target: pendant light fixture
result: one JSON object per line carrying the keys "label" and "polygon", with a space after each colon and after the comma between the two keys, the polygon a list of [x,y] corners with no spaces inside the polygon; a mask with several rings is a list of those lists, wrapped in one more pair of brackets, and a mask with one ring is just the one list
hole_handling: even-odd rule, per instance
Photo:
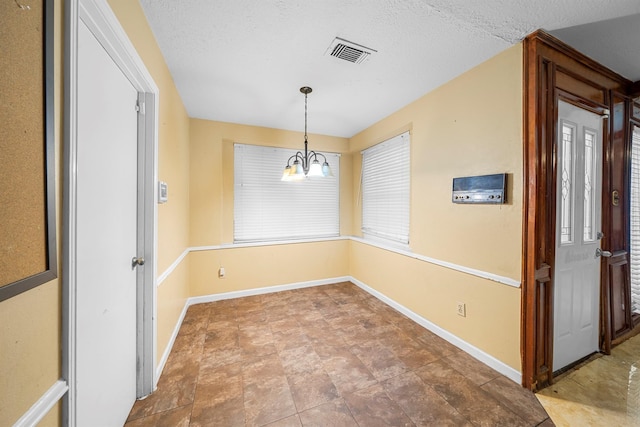
{"label": "pendant light fixture", "polygon": [[[300,92],[304,94],[305,98],[305,117],[304,140],[304,154],[299,151],[288,159],[287,163],[282,176],[282,181],[297,181],[302,180],[307,177],[329,177],[333,176],[332,172],[325,156],[321,153],[313,151],[308,151],[307,120],[307,95],[312,92],[312,88],[305,86],[300,88]],[[320,163],[319,157],[322,157],[324,163]]]}

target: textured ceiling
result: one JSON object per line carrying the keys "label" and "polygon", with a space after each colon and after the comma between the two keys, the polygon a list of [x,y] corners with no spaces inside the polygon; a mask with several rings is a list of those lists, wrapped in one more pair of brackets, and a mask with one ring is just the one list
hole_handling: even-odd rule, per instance
{"label": "textured ceiling", "polygon": [[[298,91],[301,86],[310,85],[314,90],[309,96],[309,133],[350,137],[425,94],[521,40],[536,29],[557,30],[554,34],[631,79],[638,80],[640,73],[640,15],[622,18],[629,30],[617,25],[617,18],[640,13],[640,1],[632,0],[319,0],[140,0],[190,117],[301,131],[304,125],[304,96]],[[336,36],[377,50],[362,64],[353,64],[324,54]],[[616,33],[612,34],[608,23],[614,23]],[[631,41],[623,35],[633,33]],[[588,25],[603,20],[612,20],[598,24]]]}
{"label": "textured ceiling", "polygon": [[640,81],[640,14],[633,15],[559,29],[550,33],[599,62],[607,65],[614,71],[633,81]]}

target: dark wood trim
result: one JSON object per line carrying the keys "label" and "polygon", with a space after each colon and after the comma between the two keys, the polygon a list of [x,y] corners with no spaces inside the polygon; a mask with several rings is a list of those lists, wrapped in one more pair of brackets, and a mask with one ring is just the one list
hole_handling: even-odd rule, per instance
{"label": "dark wood trim", "polygon": [[[582,54],[540,29],[524,40],[524,97],[523,222],[522,314],[522,376],[523,386],[530,389],[538,389],[553,382],[553,275],[555,259],[556,165],[556,138],[557,115],[556,108],[558,97],[602,115],[607,109],[613,114],[613,91],[626,94],[633,83]],[[601,321],[610,322],[610,289],[605,286],[609,281],[603,279],[601,289]],[[610,349],[611,342],[610,323],[601,323],[601,343],[604,349]],[[605,126],[603,137],[603,153],[607,154],[614,129]],[[610,171],[604,170],[603,189],[608,188],[611,178],[607,175]],[[603,223],[611,220],[610,215],[605,219],[605,199],[610,200],[603,193]],[[603,277],[609,273],[603,262]],[[608,244],[603,242],[603,247],[610,250]]]}
{"label": "dark wood trim", "polygon": [[523,132],[525,140],[523,164],[523,211],[522,290],[521,306],[522,318],[521,333],[522,381],[523,386],[530,389],[536,389],[537,384],[535,364],[537,360],[536,355],[536,334],[537,330],[536,301],[536,286],[528,285],[535,283],[537,279],[545,274],[541,272],[536,275],[536,247],[535,243],[536,231],[536,212],[538,200],[536,196],[537,182],[537,135],[537,95],[539,91],[537,82],[538,68],[535,39],[531,37],[524,40],[523,45],[524,53],[523,58],[524,82],[523,111],[524,115]]}
{"label": "dark wood trim", "polygon": [[534,37],[548,47],[574,61],[583,65],[598,74],[607,79],[619,82],[624,86],[628,87],[632,85],[633,83],[621,75],[615,72],[578,51],[569,45],[565,43],[543,30],[538,30],[527,37],[528,38]]}
{"label": "dark wood trim", "polygon": [[635,81],[637,82],[633,83],[630,89],[630,93],[631,97],[635,98],[640,96],[640,81]]}
{"label": "dark wood trim", "polygon": [[562,99],[562,100],[586,110],[600,115],[605,114],[608,109],[608,104],[603,104],[586,99],[569,91],[557,88],[556,89],[557,99]]}

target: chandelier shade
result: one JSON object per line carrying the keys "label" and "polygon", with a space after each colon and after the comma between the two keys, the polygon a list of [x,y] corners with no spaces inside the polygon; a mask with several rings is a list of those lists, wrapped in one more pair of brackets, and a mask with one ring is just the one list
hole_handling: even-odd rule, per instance
{"label": "chandelier shade", "polygon": [[305,117],[304,140],[304,153],[299,151],[288,159],[287,164],[283,172],[281,181],[300,181],[306,178],[325,177],[332,177],[333,174],[325,156],[321,153],[308,150],[307,119],[307,95],[312,92],[312,88],[305,86],[300,88],[300,92],[304,94],[305,98]]}

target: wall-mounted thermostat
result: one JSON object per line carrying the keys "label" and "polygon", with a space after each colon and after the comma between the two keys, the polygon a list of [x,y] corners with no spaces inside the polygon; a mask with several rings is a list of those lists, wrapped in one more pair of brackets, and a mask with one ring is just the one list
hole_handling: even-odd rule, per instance
{"label": "wall-mounted thermostat", "polygon": [[168,200],[168,186],[166,182],[159,181],[158,194],[158,203],[162,204],[167,202]]}
{"label": "wall-mounted thermostat", "polygon": [[506,201],[506,190],[507,174],[496,174],[492,175],[476,176],[468,177],[454,178],[453,183],[452,200],[454,203],[473,204],[504,204]]}

